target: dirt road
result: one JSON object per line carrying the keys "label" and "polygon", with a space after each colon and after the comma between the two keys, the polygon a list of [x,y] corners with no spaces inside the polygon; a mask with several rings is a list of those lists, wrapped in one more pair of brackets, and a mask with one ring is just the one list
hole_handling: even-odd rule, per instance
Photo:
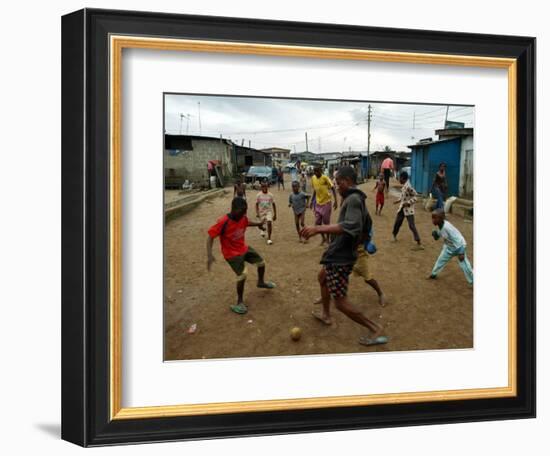
{"label": "dirt road", "polygon": [[[322,252],[319,236],[312,238],[307,245],[299,243],[294,224],[292,211],[288,206],[289,184],[284,191],[271,188],[277,205],[278,219],[274,224],[273,245],[267,246],[256,228],[247,229],[247,243],[255,248],[266,260],[266,278],[278,284],[274,291],[255,288],[256,270],[250,266],[244,299],[250,311],[243,316],[232,313],[228,307],[236,301],[234,273],[224,261],[217,240],[214,247],[216,261],[210,274],[206,269],[206,246],[207,228],[229,210],[232,193],[206,202],[191,212],[167,224],[165,235],[165,360],[308,354],[348,353],[352,352],[468,348],[473,346],[473,289],[467,283],[456,261],[452,261],[436,280],[426,280],[443,244],[433,240],[430,214],[417,204],[416,225],[426,247],[425,251],[412,251],[412,236],[405,221],[396,243],[390,242],[396,207],[392,203],[394,196],[387,197],[382,216],[374,216],[374,184],[370,182],[359,187],[368,194],[367,204],[374,220],[375,239],[379,251],[369,259],[371,270],[388,298],[387,307],[378,306],[376,293],[357,276],[351,276],[349,296],[367,315],[384,325],[389,341],[387,345],[366,348],[358,343],[358,338],[367,331],[334,309],[332,327],[326,327],[312,317],[313,302],[319,295],[319,287],[316,279]],[[473,265],[472,224],[450,214],[449,219],[463,234],[468,244],[468,255]],[[297,343],[290,339],[290,329],[295,326],[302,328],[302,337]],[[247,194],[250,207],[248,216],[254,218],[253,205],[257,191],[249,190]],[[312,211],[306,212],[306,224],[313,224]],[[198,330],[191,334],[187,330],[194,324]],[[338,216],[333,212],[332,221]]]}

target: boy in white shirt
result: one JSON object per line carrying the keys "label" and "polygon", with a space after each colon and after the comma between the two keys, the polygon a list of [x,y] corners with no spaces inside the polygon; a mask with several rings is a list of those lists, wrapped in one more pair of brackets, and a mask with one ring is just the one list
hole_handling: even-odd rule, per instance
{"label": "boy in white shirt", "polygon": [[431,279],[435,279],[438,274],[453,257],[458,257],[460,267],[464,273],[466,279],[469,284],[473,284],[473,271],[470,263],[466,255],[466,241],[458,229],[449,222],[445,220],[445,213],[443,209],[437,209],[432,212],[432,223],[439,228],[435,230],[431,233],[435,240],[442,238],[444,243],[442,250],[437,260],[429,277]]}

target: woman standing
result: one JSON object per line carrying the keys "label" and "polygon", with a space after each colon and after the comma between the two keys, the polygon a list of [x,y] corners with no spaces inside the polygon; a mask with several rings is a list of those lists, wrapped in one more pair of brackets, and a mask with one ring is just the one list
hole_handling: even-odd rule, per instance
{"label": "woman standing", "polygon": [[432,186],[432,194],[436,199],[436,209],[443,209],[445,200],[447,195],[447,190],[446,167],[446,163],[440,163],[437,171],[434,178]]}

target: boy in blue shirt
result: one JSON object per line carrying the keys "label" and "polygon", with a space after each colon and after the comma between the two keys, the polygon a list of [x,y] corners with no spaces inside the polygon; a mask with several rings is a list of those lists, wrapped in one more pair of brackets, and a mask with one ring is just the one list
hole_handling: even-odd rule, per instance
{"label": "boy in blue shirt", "polygon": [[431,279],[435,279],[438,274],[451,259],[456,256],[459,261],[459,266],[462,270],[469,284],[473,284],[473,271],[470,263],[466,255],[466,241],[458,229],[449,222],[445,220],[445,213],[443,209],[437,209],[432,212],[432,223],[438,228],[431,233],[435,241],[442,237],[444,245],[441,252],[437,260],[429,277]]}
{"label": "boy in blue shirt", "polygon": [[308,205],[309,196],[300,190],[300,184],[296,181],[292,181],[292,191],[289,196],[289,207],[292,207],[294,213],[295,223],[296,228],[299,238],[300,243],[307,241],[301,237],[300,231],[304,228],[305,224],[305,212]]}

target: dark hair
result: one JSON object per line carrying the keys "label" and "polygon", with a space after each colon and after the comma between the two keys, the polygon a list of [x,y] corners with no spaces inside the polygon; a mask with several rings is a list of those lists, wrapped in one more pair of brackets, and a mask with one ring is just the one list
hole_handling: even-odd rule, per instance
{"label": "dark hair", "polygon": [[354,184],[356,183],[357,175],[356,171],[352,167],[348,166],[344,166],[340,168],[339,168],[337,172],[337,176],[342,179],[350,179]]}
{"label": "dark hair", "polygon": [[445,213],[444,209],[440,208],[439,208],[432,211],[432,215],[434,215],[441,216],[444,220],[445,218]]}
{"label": "dark hair", "polygon": [[400,180],[401,178],[407,180],[408,180],[409,176],[409,175],[406,171],[402,171],[400,174]]}
{"label": "dark hair", "polygon": [[231,211],[245,210],[248,208],[247,203],[245,199],[240,197],[237,197],[232,200],[231,207]]}
{"label": "dark hair", "polygon": [[296,183],[296,185],[300,185],[298,181],[294,180],[296,181],[292,181],[291,185],[295,185]]}
{"label": "dark hair", "polygon": [[446,163],[445,162],[441,162],[440,164],[439,162],[438,168],[442,167],[440,166],[445,166],[446,168]]}

